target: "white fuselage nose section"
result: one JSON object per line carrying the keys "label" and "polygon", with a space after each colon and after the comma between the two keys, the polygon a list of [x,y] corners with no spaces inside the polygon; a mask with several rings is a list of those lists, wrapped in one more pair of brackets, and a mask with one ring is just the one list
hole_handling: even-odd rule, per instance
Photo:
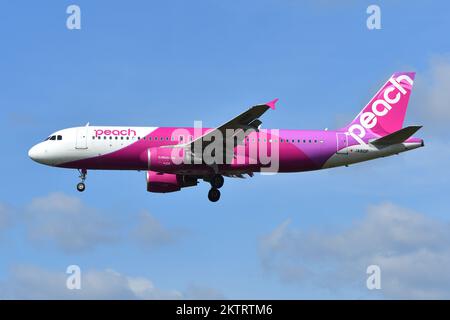
{"label": "white fuselage nose section", "polygon": [[32,160],[38,163],[51,166],[55,166],[60,164],[65,161],[68,156],[73,155],[75,148],[75,129],[66,129],[55,133],[45,141],[39,143],[34,146],[29,150],[28,155]]}
{"label": "white fuselage nose section", "polygon": [[48,150],[46,147],[46,142],[42,142],[34,146],[29,150],[28,155],[32,160],[36,162],[41,164],[52,165],[50,157],[48,155]]}
{"label": "white fuselage nose section", "polygon": [[31,159],[39,163],[51,166],[59,166],[76,161],[97,157],[117,151],[126,147],[138,141],[141,137],[145,137],[158,127],[96,127],[86,126],[66,129],[57,132],[53,134],[45,141],[34,146],[29,150],[28,154]]}

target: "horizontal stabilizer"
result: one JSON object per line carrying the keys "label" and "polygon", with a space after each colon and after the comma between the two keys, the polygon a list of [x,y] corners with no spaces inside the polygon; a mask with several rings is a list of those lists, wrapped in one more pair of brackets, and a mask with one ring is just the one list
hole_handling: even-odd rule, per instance
{"label": "horizontal stabilizer", "polygon": [[383,147],[391,145],[403,143],[405,141],[419,130],[422,126],[408,126],[383,137],[375,140],[371,142],[371,144],[377,147]]}

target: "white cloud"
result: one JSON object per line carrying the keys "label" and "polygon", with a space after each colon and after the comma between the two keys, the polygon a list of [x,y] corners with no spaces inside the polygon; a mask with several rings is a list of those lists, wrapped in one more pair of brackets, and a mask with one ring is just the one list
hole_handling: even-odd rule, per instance
{"label": "white cloud", "polygon": [[132,240],[146,249],[150,249],[174,243],[184,231],[170,229],[161,224],[154,216],[147,212],[136,214],[127,213],[129,224],[123,224],[109,214],[83,203],[80,198],[60,193],[52,193],[45,196],[34,198],[29,204],[18,210],[18,214],[11,214],[11,210],[0,203],[0,231],[21,217],[21,223],[25,226],[26,234],[34,245],[49,244],[69,254],[74,254],[91,250],[101,246],[114,244],[123,239]]}
{"label": "white cloud", "polygon": [[12,269],[7,281],[0,282],[0,299],[119,299],[140,299],[144,300],[163,299],[188,299],[192,300],[201,299],[224,299],[223,294],[212,288],[195,285],[189,285],[185,292],[177,290],[166,290],[156,287],[151,280],[145,277],[136,277],[123,274],[111,269],[101,270],[91,270],[85,271],[81,269],[81,290],[69,290],[66,286],[66,280],[69,275],[64,272],[51,271],[32,265],[19,265]]}
{"label": "white cloud", "polygon": [[149,279],[141,277],[131,277],[109,269],[100,271],[96,270],[90,270],[85,272],[81,270],[81,290],[69,290],[66,286],[66,282],[68,275],[62,272],[49,271],[35,266],[27,265],[18,266],[13,269],[9,278],[4,283],[0,283],[2,289],[0,293],[0,298],[5,299],[179,299],[183,297],[182,293],[176,290],[162,290],[154,286]]}
{"label": "white cloud", "polygon": [[25,210],[25,220],[27,224],[29,236],[34,241],[54,243],[59,248],[70,253],[78,252],[90,249],[103,244],[108,244],[117,239],[118,235],[118,229],[108,216],[99,214],[96,209],[84,205],[79,198],[74,197],[59,193],[53,193],[47,196],[34,199],[31,203]]}
{"label": "white cloud", "polygon": [[134,238],[138,241],[139,244],[146,248],[152,248],[169,244],[173,243],[178,237],[178,233],[170,230],[164,227],[154,216],[147,212],[142,212],[139,216],[138,220],[138,224],[133,233]]}
{"label": "white cloud", "polygon": [[426,121],[428,121],[429,129],[434,129],[436,123],[441,124],[446,124],[450,119],[450,90],[448,89],[450,86],[450,57],[446,56],[436,56],[431,59],[429,70],[423,72],[419,72],[416,77],[415,85],[415,89],[413,93],[412,98],[414,112]]}
{"label": "white cloud", "polygon": [[344,294],[356,289],[358,293],[371,298],[371,293],[365,288],[366,268],[372,264],[380,265],[382,272],[382,289],[380,293],[387,298],[450,298],[450,275],[445,271],[450,269],[450,226],[447,222],[437,221],[422,214],[388,203],[375,206],[371,206],[364,217],[346,230],[339,232],[310,231],[306,232],[290,227],[289,222],[285,222],[261,241],[261,255],[263,264],[268,271],[276,274],[284,281],[320,286],[328,290],[340,290]]}
{"label": "white cloud", "polygon": [[185,292],[183,296],[184,299],[193,300],[216,300],[225,299],[225,297],[221,292],[216,289],[209,287],[192,284],[193,285],[189,285]]}

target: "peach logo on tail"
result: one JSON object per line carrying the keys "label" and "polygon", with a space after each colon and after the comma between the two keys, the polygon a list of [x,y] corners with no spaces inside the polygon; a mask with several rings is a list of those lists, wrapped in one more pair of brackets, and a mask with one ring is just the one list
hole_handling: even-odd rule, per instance
{"label": "peach logo on tail", "polygon": [[375,127],[378,121],[378,117],[385,117],[393,107],[391,106],[396,104],[400,101],[401,97],[407,94],[407,90],[401,85],[401,81],[407,81],[412,87],[413,81],[408,75],[401,75],[396,78],[390,78],[389,81],[392,85],[385,88],[381,99],[378,99],[373,102],[369,111],[362,112],[359,117],[359,122],[350,126],[347,133],[362,145],[367,145],[362,139],[365,137],[367,129],[371,129]]}
{"label": "peach logo on tail", "polygon": [[116,129],[112,130],[106,129],[96,129],[98,130],[94,130],[96,137],[104,135],[105,136],[136,136],[137,134],[135,130],[131,129],[126,129],[120,130]]}

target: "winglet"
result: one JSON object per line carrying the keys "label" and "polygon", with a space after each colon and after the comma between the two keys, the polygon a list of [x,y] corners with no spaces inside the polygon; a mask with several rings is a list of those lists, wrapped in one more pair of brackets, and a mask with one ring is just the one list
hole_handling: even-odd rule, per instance
{"label": "winglet", "polygon": [[270,107],[270,108],[274,110],[275,109],[275,105],[278,101],[279,99],[277,98],[265,104],[266,105]]}

